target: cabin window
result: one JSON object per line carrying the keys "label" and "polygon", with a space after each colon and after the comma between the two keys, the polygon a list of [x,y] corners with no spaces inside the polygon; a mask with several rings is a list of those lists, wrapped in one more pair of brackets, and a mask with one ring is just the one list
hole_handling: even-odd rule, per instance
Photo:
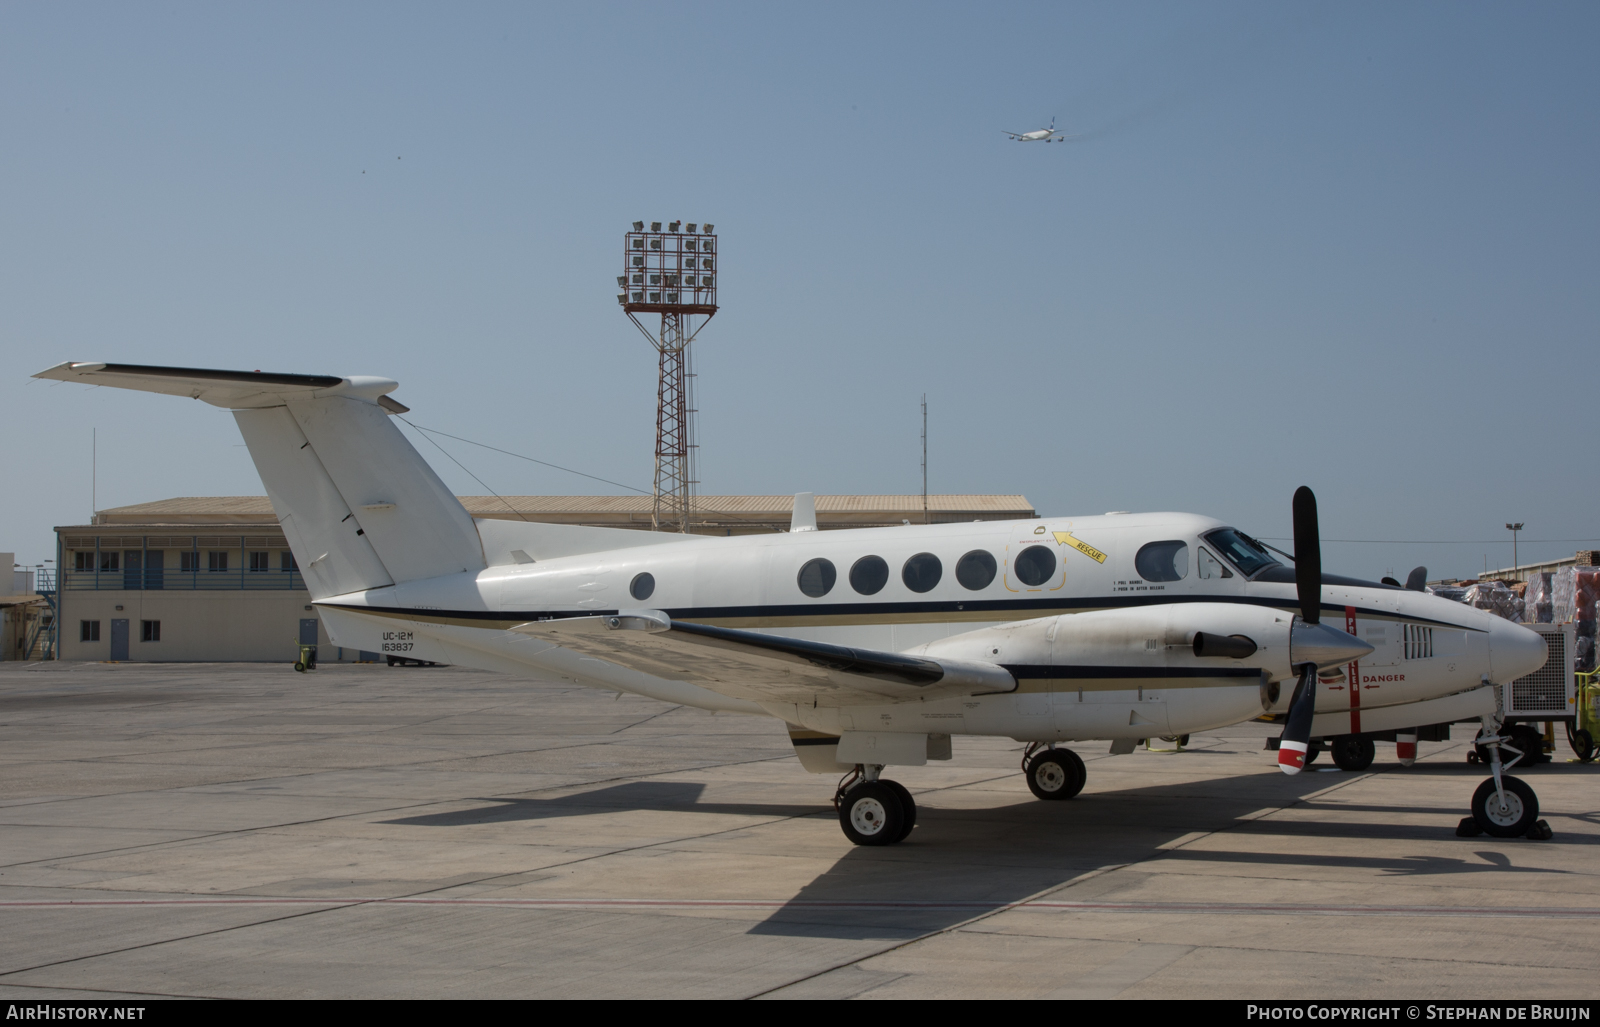
{"label": "cabin window", "polygon": [[1231,571],[1203,547],[1198,547],[1197,552],[1198,576],[1202,579],[1212,579],[1229,578],[1233,576]]}
{"label": "cabin window", "polygon": [[858,593],[864,595],[874,595],[883,589],[888,581],[889,569],[886,561],[879,556],[871,555],[858,559],[851,568],[849,575],[850,586]]}
{"label": "cabin window", "polygon": [[958,561],[956,572],[957,581],[965,588],[976,591],[988,587],[993,581],[997,572],[997,562],[992,554],[983,550],[974,550],[966,554]]}
{"label": "cabin window", "polygon": [[1188,545],[1179,539],[1147,543],[1139,549],[1135,558],[1136,571],[1142,579],[1152,582],[1178,581],[1186,577],[1188,570]]}
{"label": "cabin window", "polygon": [[635,576],[630,583],[629,590],[631,597],[638,601],[648,600],[653,593],[655,585],[654,576],[646,571]]}
{"label": "cabin window", "polygon": [[942,576],[942,565],[938,557],[930,553],[919,553],[909,558],[902,567],[902,579],[907,588],[914,592],[927,593],[937,586]]}
{"label": "cabin window", "polygon": [[830,560],[819,558],[805,562],[798,575],[798,586],[805,595],[816,598],[826,595],[836,583],[836,569]]}
{"label": "cabin window", "polygon": [[1045,546],[1033,545],[1021,551],[1013,560],[1013,571],[1018,579],[1028,586],[1041,586],[1054,575],[1058,562],[1055,553]]}

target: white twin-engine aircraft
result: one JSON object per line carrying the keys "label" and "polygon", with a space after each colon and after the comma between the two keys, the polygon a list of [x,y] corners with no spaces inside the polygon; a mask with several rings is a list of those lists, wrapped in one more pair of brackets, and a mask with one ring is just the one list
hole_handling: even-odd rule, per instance
{"label": "white twin-engine aircraft", "polygon": [[1049,128],[1025,132],[1014,132],[1002,130],[1009,138],[1019,142],[1044,141],[1049,142],[1066,140],[1065,136],[1055,132],[1054,127],[1055,118],[1053,116]]}
{"label": "white twin-engine aircraft", "polygon": [[807,771],[847,774],[835,795],[844,832],[856,844],[894,844],[911,832],[917,810],[906,788],[882,776],[884,767],[950,759],[952,735],[992,735],[1031,743],[1025,761],[1028,784],[1040,799],[1072,798],[1085,784],[1084,762],[1060,741],[1111,740],[1111,752],[1130,752],[1139,739],[1188,734],[1286,710],[1278,760],[1285,772],[1298,772],[1316,738],[1396,732],[1402,757],[1414,756],[1415,726],[1481,717],[1495,775],[1479,788],[1473,815],[1491,835],[1520,835],[1533,824],[1538,801],[1522,781],[1502,775],[1493,685],[1534,671],[1547,658],[1541,636],[1495,615],[1407,589],[1321,574],[1314,497],[1304,487],[1294,496],[1296,568],[1285,568],[1257,541],[1213,518],[1161,513],[817,531],[810,495],[799,495],[791,533],[715,537],[472,518],[387,417],[407,409],[388,397],[398,383],[384,378],[274,374],[97,363],[64,363],[36,377],[187,396],[232,410],[331,638],[341,646],[513,673],[536,672],[688,706],[781,718]]}

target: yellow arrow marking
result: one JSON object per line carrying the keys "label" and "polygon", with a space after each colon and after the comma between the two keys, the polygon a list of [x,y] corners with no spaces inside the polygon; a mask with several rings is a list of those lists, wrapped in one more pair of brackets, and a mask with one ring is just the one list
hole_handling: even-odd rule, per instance
{"label": "yellow arrow marking", "polygon": [[1104,563],[1107,555],[1078,539],[1068,532],[1058,531],[1053,533],[1057,543],[1070,546],[1099,563]]}

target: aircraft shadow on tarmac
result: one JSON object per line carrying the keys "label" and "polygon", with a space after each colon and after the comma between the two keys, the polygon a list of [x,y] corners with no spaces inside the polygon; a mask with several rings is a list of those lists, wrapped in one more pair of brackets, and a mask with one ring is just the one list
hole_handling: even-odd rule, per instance
{"label": "aircraft shadow on tarmac", "polygon": [[493,804],[476,808],[396,819],[386,823],[411,826],[454,827],[592,815],[634,810],[705,813],[763,817],[800,817],[832,811],[827,805],[810,805],[700,802],[705,785],[701,783],[660,781],[637,781],[613,785],[587,792],[549,798],[485,798],[480,801]]}
{"label": "aircraft shadow on tarmac", "polygon": [[[1199,829],[1262,838],[1435,842],[1452,837],[1455,819],[1466,812],[1452,810],[1437,823],[1396,823],[1388,814],[1429,812],[1425,809],[1296,801],[1329,785],[1328,777],[1265,775],[1087,793],[1071,802],[1047,803],[1029,799],[997,806],[970,808],[939,807],[937,793],[926,793],[917,830],[900,846],[850,849],[750,932],[755,934],[860,939],[906,938],[941,929],[1023,899],[1099,868],[1161,859],[1199,863],[1363,870],[1393,876],[1559,871],[1518,865],[1486,845],[1507,844],[1479,837],[1458,856],[1410,854],[1368,855],[1203,849],[1158,850],[1160,845]],[[828,805],[703,802],[705,783],[637,780],[552,798],[485,798],[474,808],[395,819],[389,824],[442,828],[643,811],[706,813],[778,818],[834,818]],[[1264,807],[1295,805],[1298,816],[1242,820]],[[1378,819],[1351,822],[1351,813],[1378,813]],[[1325,809],[1338,819],[1308,819]],[[1580,837],[1564,832],[1557,839],[1575,843]],[[837,831],[830,822],[817,829]]]}

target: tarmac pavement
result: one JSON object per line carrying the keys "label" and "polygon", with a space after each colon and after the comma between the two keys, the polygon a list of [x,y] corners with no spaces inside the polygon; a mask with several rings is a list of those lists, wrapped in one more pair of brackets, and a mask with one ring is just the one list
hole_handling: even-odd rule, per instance
{"label": "tarmac pavement", "polygon": [[1416,766],[1402,769],[1384,742],[1370,772],[1281,775],[1263,743],[1277,728],[1256,722],[1193,737],[1188,751],[1108,756],[1106,742],[1074,746],[1089,764],[1086,790],[1072,802],[1035,801],[1019,772],[1020,742],[956,737],[954,761],[889,771],[919,802],[919,827],[899,846],[859,849],[844,839],[829,801],[835,780],[801,771],[779,721],[710,713],[553,682],[458,669],[333,665],[302,675],[281,664],[2,664],[0,673],[0,996],[7,998],[217,997],[1218,998],[1593,999],[1600,987],[1600,764],[1573,764],[1563,739],[1552,762],[1526,772],[1555,835],[1548,841],[1453,836],[1484,769],[1465,763],[1469,734],[1422,746]]}

